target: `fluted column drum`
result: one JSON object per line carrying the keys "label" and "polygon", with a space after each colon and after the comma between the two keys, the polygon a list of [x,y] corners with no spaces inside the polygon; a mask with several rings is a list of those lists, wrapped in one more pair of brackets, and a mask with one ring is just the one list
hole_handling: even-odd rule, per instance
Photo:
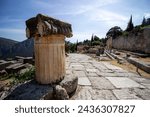
{"label": "fluted column drum", "polygon": [[65,36],[61,34],[56,34],[58,35],[54,35],[39,37],[35,37],[34,42],[35,60],[36,75],[36,79],[39,83],[44,84],[48,84],[58,82],[62,80],[65,75]]}

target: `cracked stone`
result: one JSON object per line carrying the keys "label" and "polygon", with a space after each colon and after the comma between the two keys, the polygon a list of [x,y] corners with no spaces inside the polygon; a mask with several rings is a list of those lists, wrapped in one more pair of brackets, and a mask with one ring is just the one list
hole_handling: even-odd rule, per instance
{"label": "cracked stone", "polygon": [[91,87],[87,86],[83,87],[81,87],[78,92],[73,98],[72,96],[72,99],[79,100],[92,100],[92,94],[91,94],[93,91]]}
{"label": "cracked stone", "polygon": [[93,91],[92,94],[92,96],[93,94],[92,99],[97,100],[116,100],[116,98],[113,94],[112,91],[108,90],[97,90],[97,89]]}
{"label": "cracked stone", "polygon": [[89,77],[89,79],[91,82],[93,88],[100,89],[114,89],[114,86],[110,83],[112,82],[108,82],[110,81],[102,77]]}
{"label": "cracked stone", "polygon": [[138,97],[139,97],[145,100],[150,100],[150,90],[148,89],[146,89],[134,88],[134,90]]}
{"label": "cracked stone", "polygon": [[136,93],[132,90],[130,89],[117,89],[113,90],[113,92],[119,100],[141,100],[141,98],[137,97]]}

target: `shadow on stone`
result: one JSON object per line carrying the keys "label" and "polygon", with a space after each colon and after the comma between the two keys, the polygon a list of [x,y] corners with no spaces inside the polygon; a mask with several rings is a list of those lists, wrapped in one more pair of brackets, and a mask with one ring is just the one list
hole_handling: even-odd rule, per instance
{"label": "shadow on stone", "polygon": [[13,87],[8,95],[8,96],[5,97],[4,100],[37,100],[44,99],[45,96],[47,96],[47,99],[53,99],[53,86],[49,85],[43,85],[39,84],[34,80],[29,81],[27,82],[14,87]]}
{"label": "shadow on stone", "polygon": [[59,83],[50,85],[50,84],[45,85],[38,84],[35,80],[31,80],[21,84],[15,86],[11,88],[11,90],[1,99],[8,100],[66,100],[73,95],[76,90],[78,83],[78,77],[77,77],[73,75],[66,75],[64,79],[60,82]]}

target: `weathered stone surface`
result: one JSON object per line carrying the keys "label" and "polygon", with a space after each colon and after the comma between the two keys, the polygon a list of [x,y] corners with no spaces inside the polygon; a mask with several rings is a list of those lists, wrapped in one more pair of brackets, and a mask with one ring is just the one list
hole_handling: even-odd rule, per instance
{"label": "weathered stone surface", "polygon": [[93,66],[100,70],[108,70],[108,68],[103,64],[99,62],[92,62]]}
{"label": "weathered stone surface", "polygon": [[[150,81],[149,79],[145,79],[137,74],[129,72],[119,67],[116,67],[107,62],[101,62],[103,61],[98,62],[94,60],[89,58],[89,56],[81,54],[69,54],[69,61],[73,61],[74,64],[73,65],[77,64],[78,65],[82,64],[85,68],[85,70],[75,72],[77,71],[73,70],[74,73],[78,74],[80,80],[80,78],[88,77],[89,81],[90,79],[91,85],[80,85],[81,83],[81,81],[78,82],[80,82],[77,89],[75,93],[71,99],[77,99],[90,100],[95,99],[93,100],[100,99],[106,99],[104,100],[111,99],[109,100],[114,99],[138,99],[138,100],[143,99],[150,99],[149,94],[150,89],[149,88]],[[89,71],[90,75],[91,74],[95,73],[99,75],[96,77],[91,77],[87,75]],[[95,70],[92,69],[96,69],[96,73]],[[87,56],[88,58],[88,59],[86,58]],[[87,84],[84,82],[83,82],[83,83]],[[140,90],[139,92],[137,91]],[[103,74],[103,78],[102,76]]]}
{"label": "weathered stone surface", "polygon": [[76,66],[77,67],[72,67],[73,70],[79,71],[83,71],[85,68],[84,67]]}
{"label": "weathered stone surface", "polygon": [[16,73],[20,70],[26,67],[25,66],[25,65],[21,63],[16,63],[11,65],[7,67],[5,68],[7,69],[5,69],[7,73]]}
{"label": "weathered stone surface", "polygon": [[98,70],[96,69],[86,69],[86,72],[89,73],[93,73],[94,71],[94,73]]}
{"label": "weathered stone surface", "polygon": [[112,44],[113,48],[119,49],[122,50],[137,51],[143,52],[146,53],[150,53],[150,39],[149,41],[150,35],[150,28],[145,28],[141,33],[141,31],[136,34],[132,32],[128,34],[130,35],[126,36],[119,36],[119,37],[112,40]]}
{"label": "weathered stone surface", "polygon": [[131,58],[127,58],[127,61],[139,68],[143,70],[148,73],[150,73],[150,68],[149,63],[143,62],[138,60],[138,59],[133,58],[129,57]]}
{"label": "weathered stone surface", "polygon": [[114,90],[113,91],[113,92],[118,99],[121,100],[141,100],[141,98],[139,98],[135,92],[134,93],[133,89],[116,89]]}
{"label": "weathered stone surface", "polygon": [[80,77],[78,80],[78,85],[89,86],[91,85],[90,81],[89,81],[88,77]]}
{"label": "weathered stone surface", "polygon": [[0,71],[5,69],[7,67],[13,63],[10,62],[2,61],[0,64]]}
{"label": "weathered stone surface", "polygon": [[[53,87],[49,85],[41,85],[36,82],[37,81],[32,80],[30,81],[29,81],[25,83],[19,85],[12,88],[10,92],[4,99],[7,100],[36,100],[43,99],[43,96],[48,94],[51,95],[49,94],[53,95]],[[52,97],[48,99],[53,99],[53,97]]]}
{"label": "weathered stone surface", "polygon": [[98,73],[114,73],[114,71],[110,69],[98,69],[100,70],[96,72]]}
{"label": "weathered stone surface", "polygon": [[97,72],[98,75],[104,77],[116,77],[117,75],[118,74],[106,72]]}
{"label": "weathered stone surface", "polygon": [[134,92],[138,95],[137,96],[145,100],[150,100],[150,90],[148,89],[146,89],[134,88]]}
{"label": "weathered stone surface", "polygon": [[33,57],[25,57],[23,60],[24,65],[25,64],[28,63],[33,65],[34,63]]}
{"label": "weathered stone surface", "polygon": [[8,73],[4,70],[3,70],[1,71],[0,72],[0,76],[3,75],[7,74]]}
{"label": "weathered stone surface", "polygon": [[133,77],[135,78],[130,78],[132,79],[139,83],[145,87],[149,89],[150,89],[150,79],[141,78],[137,78]]}
{"label": "weathered stone surface", "polygon": [[143,77],[139,78],[135,77],[131,77],[131,79],[143,85],[150,85],[150,79],[142,78]]}
{"label": "weathered stone surface", "polygon": [[68,75],[72,74],[72,70],[68,69],[66,71],[66,75]]}
{"label": "weathered stone surface", "polygon": [[120,77],[122,78],[118,77],[105,77],[117,88],[133,88],[134,87],[145,88],[145,87],[134,81],[130,79],[125,77],[124,78]]}
{"label": "weathered stone surface", "polygon": [[60,100],[68,100],[69,98],[69,97],[66,91],[62,86],[58,85],[56,85],[55,90],[55,99]]}
{"label": "weathered stone surface", "polygon": [[109,80],[106,79],[102,77],[89,77],[89,79],[91,83],[93,88],[98,89],[114,89],[114,87]]}
{"label": "weathered stone surface", "polygon": [[27,20],[26,23],[26,36],[29,38],[34,37],[36,34],[42,36],[56,35],[56,34],[58,35],[59,34],[63,35],[67,37],[72,37],[72,33],[71,24],[64,22],[61,21],[53,18],[51,17],[46,16],[41,14],[39,14],[35,17],[33,17]]}
{"label": "weathered stone surface", "polygon": [[76,90],[78,83],[78,77],[74,76],[76,75],[70,74],[72,75],[66,75],[64,79],[60,82],[60,87],[61,85],[64,89],[65,87],[65,89],[69,95],[70,94],[72,93]]}
{"label": "weathered stone surface", "polygon": [[91,94],[93,90],[92,89],[91,87],[87,86],[83,87],[79,87],[78,91],[77,92],[71,99],[78,100],[92,100],[92,94]]}
{"label": "weathered stone surface", "polygon": [[0,92],[3,90],[4,84],[0,82]]}
{"label": "weathered stone surface", "polygon": [[94,91],[93,89],[92,95],[92,99],[95,100],[116,100],[116,98],[113,94],[111,90],[99,90],[95,89]]}
{"label": "weathered stone surface", "polygon": [[123,69],[113,69],[113,72],[122,73],[127,73],[129,72]]}
{"label": "weathered stone surface", "polygon": [[74,76],[81,77],[86,77],[86,75],[84,71],[74,71],[72,72],[76,75]]}
{"label": "weathered stone surface", "polygon": [[98,77],[97,73],[93,72],[90,72],[85,74],[89,77]]}
{"label": "weathered stone surface", "polygon": [[102,62],[108,69],[117,70],[122,70],[122,68],[118,67],[107,62]]}

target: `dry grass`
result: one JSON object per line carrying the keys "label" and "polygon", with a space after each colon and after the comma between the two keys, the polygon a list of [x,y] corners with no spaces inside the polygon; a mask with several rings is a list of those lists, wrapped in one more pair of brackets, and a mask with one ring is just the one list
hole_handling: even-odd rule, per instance
{"label": "dry grass", "polygon": [[[114,65],[122,68],[128,71],[132,72],[137,73],[136,70],[137,68],[133,65],[127,62],[122,64],[117,63],[117,61],[113,60],[114,61],[109,61],[110,63]],[[150,78],[150,74],[149,74],[144,71],[140,69],[138,69],[138,73],[143,77],[148,78]]]}

